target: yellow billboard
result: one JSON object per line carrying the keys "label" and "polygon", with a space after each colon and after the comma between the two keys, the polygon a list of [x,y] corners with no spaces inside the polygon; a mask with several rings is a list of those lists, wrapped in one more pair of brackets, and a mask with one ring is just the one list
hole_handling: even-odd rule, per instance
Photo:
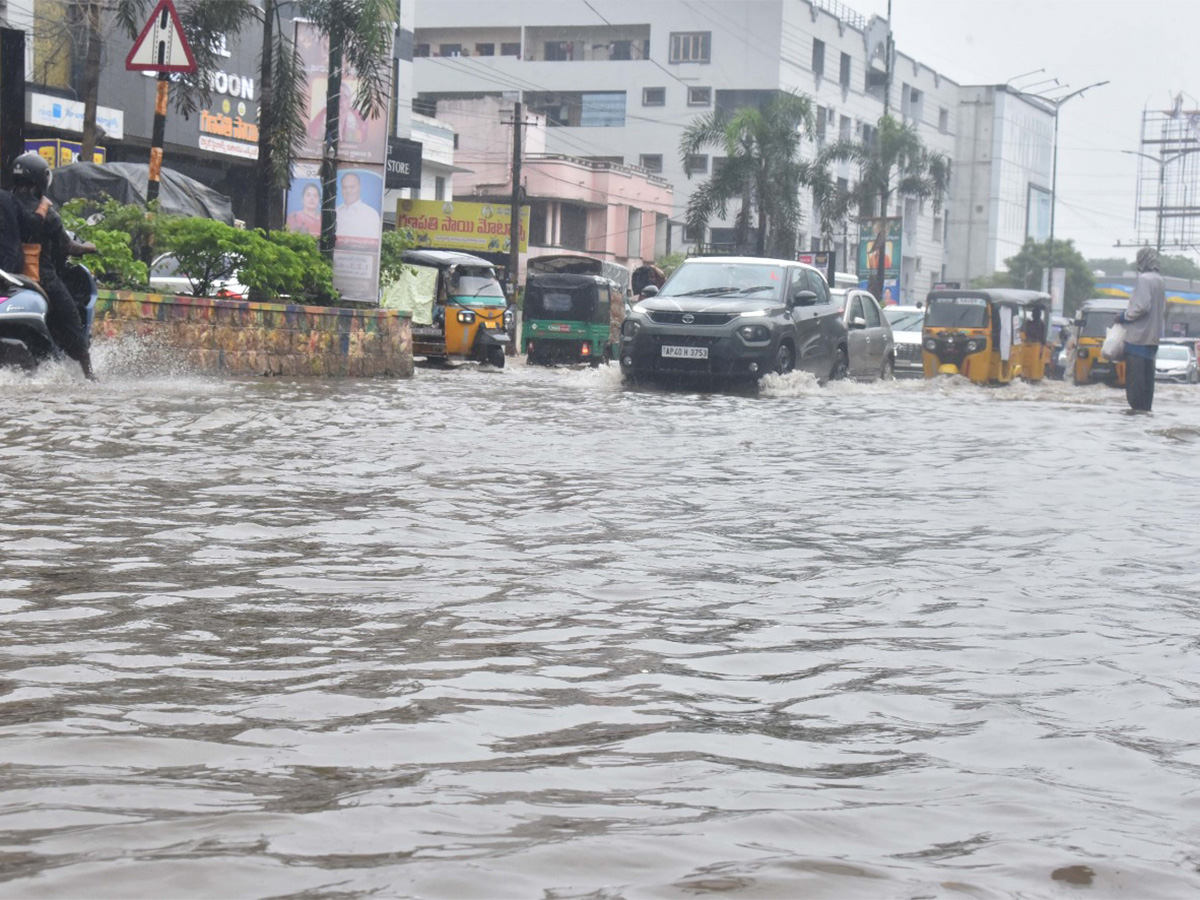
{"label": "yellow billboard", "polygon": [[[397,203],[396,227],[416,249],[425,248],[500,253],[510,252],[510,205],[472,202],[400,199]],[[519,229],[519,252],[527,252],[530,208],[524,205],[520,210]]]}

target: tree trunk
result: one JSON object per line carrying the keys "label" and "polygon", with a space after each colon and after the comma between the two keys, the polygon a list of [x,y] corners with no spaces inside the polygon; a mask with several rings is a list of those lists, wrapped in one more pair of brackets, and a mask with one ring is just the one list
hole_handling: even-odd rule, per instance
{"label": "tree trunk", "polygon": [[95,149],[98,142],[97,125],[98,90],[101,64],[102,44],[100,27],[101,23],[101,0],[90,0],[87,5],[86,14],[86,25],[87,43],[83,90],[84,96],[84,115],[81,145],[80,162],[92,162]]}
{"label": "tree trunk", "polygon": [[329,57],[326,99],[326,123],[320,174],[322,186],[322,203],[320,249],[325,258],[332,263],[336,234],[337,161],[340,127],[340,100],[344,44],[344,32],[340,26],[331,30],[329,34]]}
{"label": "tree trunk", "polygon": [[260,85],[261,89],[258,142],[257,178],[255,188],[255,226],[269,233],[271,226],[271,200],[274,181],[271,146],[273,136],[275,113],[274,105],[275,101],[273,83],[275,0],[263,0],[263,35],[261,55]]}
{"label": "tree trunk", "polygon": [[766,241],[767,219],[765,211],[762,208],[760,200],[758,212],[758,232],[756,244],[757,248],[757,255],[761,257],[766,256]]}
{"label": "tree trunk", "polygon": [[888,202],[890,198],[890,191],[885,190],[881,193],[880,216],[877,226],[877,232],[874,243],[874,249],[877,255],[877,263],[875,272],[870,280],[871,294],[883,305],[883,297],[886,263],[887,233],[888,229],[887,214]]}

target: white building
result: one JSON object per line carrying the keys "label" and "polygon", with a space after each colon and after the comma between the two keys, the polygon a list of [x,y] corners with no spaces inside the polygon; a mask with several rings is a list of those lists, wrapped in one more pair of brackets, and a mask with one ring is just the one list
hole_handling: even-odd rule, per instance
{"label": "white building", "polygon": [[[684,235],[683,222],[689,194],[721,160],[709,154],[682,161],[678,149],[683,129],[702,113],[757,104],[781,89],[810,95],[817,109],[818,140],[870,137],[885,107],[881,76],[888,23],[876,17],[870,21],[834,0],[762,0],[734,3],[717,0],[569,0],[527,0],[519,5],[482,0],[422,0],[415,9],[414,84],[419,103],[432,101],[519,92],[528,107],[548,117],[547,152],[598,158],[641,167],[667,178],[676,187],[671,246],[697,239],[720,243],[729,237],[729,223],[712,222],[709,236]],[[945,208],[935,213],[932,204],[898,196],[888,213],[905,216],[901,294],[906,302],[922,297],[933,283],[948,280],[947,215],[967,231],[986,226],[989,211],[956,207],[957,170]],[[954,160],[960,150],[957,132],[961,86],[902,54],[895,54],[889,100],[890,113],[915,124],[926,146]],[[856,269],[857,227],[835,239],[840,269]],[[806,205],[801,249],[818,248],[818,227]],[[852,183],[857,173],[847,164],[836,174]]]}

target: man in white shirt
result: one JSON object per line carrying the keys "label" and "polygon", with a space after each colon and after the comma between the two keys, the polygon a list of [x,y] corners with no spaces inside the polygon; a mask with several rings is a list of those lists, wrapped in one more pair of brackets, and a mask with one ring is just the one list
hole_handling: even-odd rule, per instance
{"label": "man in white shirt", "polygon": [[361,183],[358,174],[349,171],[341,177],[341,191],[343,203],[336,208],[337,224],[336,234],[338,238],[364,238],[379,241],[381,234],[381,219],[379,213],[361,199]]}

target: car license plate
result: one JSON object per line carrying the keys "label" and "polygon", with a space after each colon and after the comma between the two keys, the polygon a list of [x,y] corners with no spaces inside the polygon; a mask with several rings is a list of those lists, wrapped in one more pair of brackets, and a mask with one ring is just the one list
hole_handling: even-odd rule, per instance
{"label": "car license plate", "polygon": [[666,345],[662,347],[662,357],[693,359],[708,359],[708,347],[680,346],[674,346]]}

